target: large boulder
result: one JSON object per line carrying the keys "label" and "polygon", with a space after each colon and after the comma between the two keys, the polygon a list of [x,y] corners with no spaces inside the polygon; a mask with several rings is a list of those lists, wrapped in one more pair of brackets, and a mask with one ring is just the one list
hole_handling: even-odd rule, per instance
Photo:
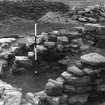
{"label": "large boulder", "polygon": [[4,93],[4,99],[5,105],[20,105],[22,97],[22,93],[20,91],[13,89],[11,90],[5,90]]}
{"label": "large boulder", "polygon": [[0,80],[0,90],[1,88],[4,89],[12,89],[13,87],[9,84],[7,84],[7,83]]}
{"label": "large boulder", "polygon": [[96,53],[88,53],[90,54],[86,54],[80,57],[81,61],[82,62],[86,64],[92,65],[92,66],[105,65],[105,57],[100,54]]}
{"label": "large boulder", "polygon": [[51,41],[45,41],[44,44],[45,47],[50,48],[54,48],[56,44],[55,42]]}
{"label": "large boulder", "polygon": [[41,45],[37,45],[37,52],[41,54],[43,54],[46,50],[47,52],[47,48],[45,46]]}
{"label": "large boulder", "polygon": [[1,81],[0,82],[0,88],[1,102],[4,103],[0,105],[20,105],[22,97],[22,94],[21,89],[18,89],[13,87],[5,82]]}

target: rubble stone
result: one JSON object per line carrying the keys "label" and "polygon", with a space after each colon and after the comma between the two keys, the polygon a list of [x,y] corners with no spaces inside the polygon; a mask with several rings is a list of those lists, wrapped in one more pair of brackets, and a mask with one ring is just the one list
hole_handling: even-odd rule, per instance
{"label": "rubble stone", "polygon": [[64,36],[59,36],[61,37],[57,37],[58,42],[59,42],[63,43],[62,42],[68,43],[69,42],[68,37]]}
{"label": "rubble stone", "polygon": [[85,104],[87,102],[89,94],[88,96],[88,94],[85,94],[81,95],[76,95],[72,97],[70,97],[68,101],[70,105],[71,104]]}
{"label": "rubble stone", "polygon": [[26,72],[25,71],[27,70],[23,67],[19,67],[14,64],[11,68],[12,69],[12,73]]}
{"label": "rubble stone", "polygon": [[61,44],[58,44],[57,46],[57,50],[62,52],[64,48],[65,47]]}
{"label": "rubble stone", "polygon": [[16,39],[14,38],[1,38],[0,41],[0,43],[10,43],[16,41]]}
{"label": "rubble stone", "polygon": [[65,71],[65,72],[62,73],[61,76],[62,77],[66,80],[69,80],[67,81],[71,80],[72,74],[69,73]]}
{"label": "rubble stone", "polygon": [[45,87],[45,91],[47,95],[52,96],[58,96],[62,95],[63,89],[62,84],[59,82],[52,80],[54,81],[50,80],[46,85]]}
{"label": "rubble stone", "polygon": [[53,99],[55,98],[51,97],[47,96],[49,97],[40,97],[40,101],[38,105],[59,105],[59,100],[55,100]]}
{"label": "rubble stone", "polygon": [[95,73],[95,70],[94,70],[90,68],[84,68],[83,70],[86,74],[91,75]]}
{"label": "rubble stone", "polygon": [[96,90],[99,92],[105,92],[105,84],[99,84],[101,85],[97,85]]}
{"label": "rubble stone", "polygon": [[79,69],[83,69],[84,67],[82,63],[80,62],[82,61],[77,61],[74,63],[76,67],[77,66]]}
{"label": "rubble stone", "polygon": [[0,60],[0,75],[1,77],[8,66],[6,61],[4,60]]}
{"label": "rubble stone", "polygon": [[68,99],[68,95],[64,94],[60,97],[59,101],[60,105],[64,105],[67,104]]}
{"label": "rubble stone", "polygon": [[20,105],[22,96],[22,93],[16,90],[5,90],[4,93],[5,96],[4,97],[5,105]]}
{"label": "rubble stone", "polygon": [[62,85],[65,81],[62,77],[58,77],[56,80],[56,81],[61,83]]}
{"label": "rubble stone", "polygon": [[72,73],[77,76],[84,76],[85,75],[84,72],[77,67],[75,66],[71,66],[73,67],[68,67],[67,70],[69,73]]}
{"label": "rubble stone", "polygon": [[55,47],[56,43],[54,42],[48,41],[50,42],[46,41],[44,42],[44,46],[45,46],[49,48],[51,48]]}
{"label": "rubble stone", "polygon": [[19,43],[18,47],[19,45],[19,47],[15,49],[14,54],[14,55],[19,56],[23,56],[28,54],[28,50],[26,44],[24,43]]}

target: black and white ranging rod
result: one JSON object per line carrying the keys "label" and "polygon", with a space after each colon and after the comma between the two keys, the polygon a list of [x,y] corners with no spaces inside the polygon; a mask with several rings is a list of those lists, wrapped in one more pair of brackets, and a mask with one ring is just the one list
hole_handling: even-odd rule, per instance
{"label": "black and white ranging rod", "polygon": [[34,48],[35,56],[35,61],[37,61],[37,45],[36,41],[37,37],[37,24],[35,22],[35,31],[34,36],[35,34],[34,38],[35,36],[35,44]]}

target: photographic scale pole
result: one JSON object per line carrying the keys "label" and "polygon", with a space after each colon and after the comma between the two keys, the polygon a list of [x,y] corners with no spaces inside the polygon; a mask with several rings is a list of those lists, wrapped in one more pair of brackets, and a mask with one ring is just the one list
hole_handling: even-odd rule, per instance
{"label": "photographic scale pole", "polygon": [[36,41],[37,37],[37,24],[35,24],[35,35],[34,33],[35,37],[34,35],[35,39],[35,44],[34,48],[35,56],[35,61],[37,61],[37,45]]}
{"label": "photographic scale pole", "polygon": [[37,68],[37,41],[36,43],[37,37],[37,24],[35,22],[35,29],[34,36],[35,40],[34,51],[34,57],[35,65],[35,69],[34,73],[37,74],[38,73]]}

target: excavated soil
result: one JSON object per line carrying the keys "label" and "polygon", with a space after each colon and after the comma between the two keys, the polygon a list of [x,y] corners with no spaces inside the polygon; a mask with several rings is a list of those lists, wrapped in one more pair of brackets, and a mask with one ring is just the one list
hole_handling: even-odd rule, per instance
{"label": "excavated soil", "polygon": [[4,76],[3,75],[2,80],[10,84],[15,87],[20,88],[22,88],[24,94],[28,92],[34,92],[32,93],[37,92],[43,90],[46,83],[49,78],[53,78],[54,79],[58,77],[60,73],[60,71],[58,72],[59,71],[55,72],[48,73],[50,72],[46,73],[43,73],[35,75],[32,71],[26,73],[14,75],[12,74],[8,71],[9,72],[6,72]]}

